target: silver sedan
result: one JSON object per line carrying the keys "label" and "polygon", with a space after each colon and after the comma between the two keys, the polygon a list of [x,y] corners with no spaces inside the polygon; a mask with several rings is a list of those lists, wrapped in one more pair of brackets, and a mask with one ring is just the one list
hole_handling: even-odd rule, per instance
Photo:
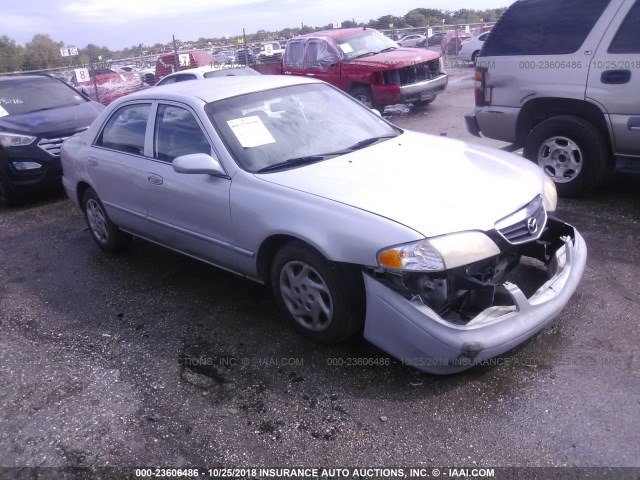
{"label": "silver sedan", "polygon": [[559,314],[578,286],[586,261],[586,246],[580,234],[571,226],[549,215],[556,207],[555,187],[538,166],[510,154],[399,129],[340,91],[318,80],[281,76],[223,78],[205,82],[185,82],[132,94],[111,104],[87,131],[70,138],[62,148],[63,181],[67,194],[84,211],[93,239],[106,252],[124,249],[134,235],[270,286],[288,324],[308,338],[323,343],[338,342],[359,334],[405,363],[433,373],[454,373],[509,350],[535,334]]}

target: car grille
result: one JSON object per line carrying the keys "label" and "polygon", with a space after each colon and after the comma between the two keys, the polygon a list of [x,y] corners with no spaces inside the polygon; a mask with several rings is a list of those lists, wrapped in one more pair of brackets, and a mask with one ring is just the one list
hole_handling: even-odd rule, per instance
{"label": "car grille", "polygon": [[440,63],[439,59],[435,59],[425,62],[424,62],[407,67],[400,68],[398,71],[399,75],[400,85],[410,85],[415,83],[432,79],[440,74]]}
{"label": "car grille", "polygon": [[62,144],[66,139],[75,134],[87,129],[83,129],[73,133],[61,136],[54,138],[43,138],[38,142],[38,146],[50,154],[55,157],[59,157]]}
{"label": "car grille", "polygon": [[537,197],[521,209],[506,217],[495,224],[495,228],[502,237],[510,243],[515,245],[524,243],[538,239],[541,235],[546,225],[547,215],[541,197]]}

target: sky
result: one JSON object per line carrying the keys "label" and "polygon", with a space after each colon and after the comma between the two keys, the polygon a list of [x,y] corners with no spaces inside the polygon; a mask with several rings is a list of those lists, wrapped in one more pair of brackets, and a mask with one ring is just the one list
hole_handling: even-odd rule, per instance
{"label": "sky", "polygon": [[248,35],[261,29],[271,31],[302,25],[319,26],[348,19],[364,22],[389,14],[400,16],[415,8],[432,8],[445,10],[498,8],[509,5],[514,0],[385,0],[137,0],[0,0],[0,36],[5,34],[23,46],[37,33],[49,34],[54,41],[61,41],[68,45],[83,47],[90,43],[116,50],[140,44],[169,43],[173,35],[183,41],[205,38],[240,35],[244,27]]}

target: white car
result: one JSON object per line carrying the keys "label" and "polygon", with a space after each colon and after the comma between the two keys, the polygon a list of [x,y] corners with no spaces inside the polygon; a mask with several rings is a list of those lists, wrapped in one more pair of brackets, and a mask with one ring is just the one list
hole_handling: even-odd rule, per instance
{"label": "white car", "polygon": [[405,36],[396,42],[402,47],[417,47],[425,44],[427,39],[424,35],[418,34],[410,34]]}
{"label": "white car", "polygon": [[366,339],[411,366],[435,373],[454,373],[512,349],[544,328],[563,309],[578,286],[586,263],[586,245],[576,229],[550,215],[557,205],[555,187],[539,167],[512,154],[400,129],[344,92],[321,81],[296,76],[264,75],[181,83],[143,91],[114,101],[86,131],[65,141],[62,150],[63,183],[68,196],[83,210],[95,243],[107,252],[125,248],[132,234],[269,286],[290,326],[308,338],[321,343],[335,343],[363,332]]}
{"label": "white car", "polygon": [[275,41],[270,41],[268,42],[262,42],[260,45],[260,50],[258,54],[258,58],[262,59],[269,58],[281,58],[284,52],[284,50],[279,42]]}
{"label": "white car", "polygon": [[260,73],[253,69],[248,67],[235,67],[227,64],[223,65],[211,67],[209,66],[198,67],[179,71],[166,76],[161,81],[156,84],[156,87],[191,80],[200,80],[208,78],[226,76],[235,76],[260,75]]}
{"label": "white car", "polygon": [[479,54],[483,44],[490,32],[486,32],[479,35],[466,40],[462,42],[460,51],[458,53],[457,59],[459,60],[472,62],[475,66]]}

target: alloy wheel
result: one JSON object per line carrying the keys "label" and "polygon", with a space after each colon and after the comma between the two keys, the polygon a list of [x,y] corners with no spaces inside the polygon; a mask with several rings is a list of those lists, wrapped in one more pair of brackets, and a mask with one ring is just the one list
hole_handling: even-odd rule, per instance
{"label": "alloy wheel", "polygon": [[333,303],[329,289],[324,280],[314,268],[302,261],[290,261],[284,265],[280,273],[280,281],[279,285],[283,300],[288,310],[297,322],[306,329],[318,332],[327,329],[330,325],[333,318]]}
{"label": "alloy wheel", "polygon": [[108,243],[109,231],[106,216],[100,204],[95,199],[91,198],[86,202],[86,214],[91,231],[97,240],[101,243]]}
{"label": "alloy wheel", "polygon": [[577,144],[569,138],[560,136],[554,136],[542,143],[538,152],[538,163],[551,178],[557,183],[566,183],[572,181],[580,174],[583,164],[583,155]]}

